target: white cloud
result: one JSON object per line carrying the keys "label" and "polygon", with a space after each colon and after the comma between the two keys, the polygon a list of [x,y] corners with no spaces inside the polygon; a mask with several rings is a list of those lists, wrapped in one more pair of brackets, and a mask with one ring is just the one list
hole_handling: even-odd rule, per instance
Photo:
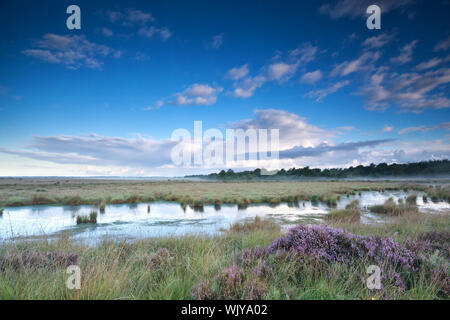
{"label": "white cloud", "polygon": [[373,52],[365,52],[358,58],[354,60],[349,61],[345,61],[335,66],[331,73],[331,76],[338,76],[338,75],[342,77],[358,71],[365,70],[371,68],[373,63],[379,59],[380,55],[381,54],[377,51]]}
{"label": "white cloud", "polygon": [[434,48],[434,51],[445,51],[449,49],[450,47],[450,36],[436,44]]}
{"label": "white cloud", "polygon": [[301,117],[296,114],[277,109],[265,109],[261,110],[255,110],[255,119],[243,120],[229,124],[230,127],[235,128],[241,128],[245,130],[250,129],[279,129],[280,145],[280,150],[284,150],[292,148],[296,146],[309,147],[313,147],[325,142],[334,136],[333,132],[325,130],[311,124],[307,123],[306,119]]}
{"label": "white cloud", "polygon": [[149,111],[153,110],[160,109],[164,104],[163,100],[159,100],[157,101],[156,101],[154,105],[149,106],[144,109],[145,111]]}
{"label": "white cloud", "polygon": [[[156,140],[138,135],[134,138],[110,137],[93,134],[88,136],[71,136],[67,135],[49,136],[34,136],[29,146],[24,149],[13,149],[0,147],[0,153],[5,154],[0,159],[0,169],[8,175],[14,174],[22,175],[26,172],[37,172],[41,175],[56,173],[60,175],[120,175],[124,176],[173,175],[181,175],[190,173],[185,169],[175,167],[171,159],[172,148],[180,143],[172,140]],[[246,168],[265,167],[283,168],[306,166],[323,168],[386,162],[403,162],[450,158],[450,145],[446,139],[415,141],[376,140],[364,141],[352,141],[334,144],[333,140],[341,130],[327,130],[314,125],[298,115],[283,110],[267,109],[264,110],[255,110],[254,118],[228,124],[227,128],[256,129],[279,129],[280,137],[280,160],[266,163],[255,163],[247,160],[236,164],[233,168]],[[213,165],[206,164],[194,170],[218,169]],[[208,94],[209,89],[192,89],[198,94]],[[438,126],[445,128],[449,128],[449,122]],[[30,165],[38,169],[30,170]],[[182,144],[185,147],[192,148],[192,146]]]}
{"label": "white cloud", "polygon": [[158,28],[154,26],[149,26],[151,27],[142,27],[138,32],[139,35],[145,38],[153,38],[154,36],[158,36],[164,41],[168,40],[172,35],[168,28],[164,27],[160,28]]}
{"label": "white cloud", "polygon": [[139,61],[144,61],[149,59],[150,57],[146,54],[142,52],[138,51],[137,51],[134,57],[134,60]]}
{"label": "white cloud", "polygon": [[138,166],[145,167],[158,166],[166,163],[170,161],[170,153],[172,148],[176,143],[169,140],[157,141],[141,137],[129,139],[117,137],[106,137],[93,134],[85,137],[60,135],[56,136],[35,136],[28,150],[13,150],[2,148],[0,152],[18,155],[24,157],[65,164],[84,164],[104,166]]}
{"label": "white cloud", "polygon": [[235,67],[227,71],[226,78],[234,80],[238,80],[248,75],[249,71],[248,64],[246,64],[240,67]]}
{"label": "white cloud", "polygon": [[384,33],[377,36],[373,36],[365,39],[361,46],[372,49],[377,49],[381,48],[387,44],[389,42],[390,42],[393,37],[393,35]]}
{"label": "white cloud", "polygon": [[[275,81],[279,83],[282,83],[287,81],[295,75],[299,67],[303,66],[315,59],[319,48],[308,43],[304,43],[297,48],[288,52],[283,62],[281,59],[282,54],[278,53],[273,59],[273,62],[262,67],[258,75],[254,76],[241,77],[240,79],[233,84],[234,89],[231,95],[237,98],[248,98],[252,96],[257,88],[261,87],[266,83],[270,81]],[[244,69],[242,73],[245,73],[246,69]],[[236,74],[238,74],[236,69]]]}
{"label": "white cloud", "polygon": [[[290,50],[288,53],[285,61],[276,61],[267,66],[267,76],[269,80],[274,80],[279,82],[283,82],[289,80],[296,72],[299,67],[307,64],[315,59],[318,52],[318,47],[312,45],[308,43],[306,43],[293,50]],[[275,60],[280,60],[280,56],[276,56]]]}
{"label": "white cloud", "polygon": [[412,72],[400,74],[396,73],[389,73],[382,71],[375,73],[369,79],[362,87],[359,93],[365,97],[365,107],[370,110],[383,110],[391,105],[395,105],[399,107],[404,111],[419,113],[427,109],[437,109],[450,108],[450,100],[446,95],[445,90],[450,82],[450,68],[441,68],[423,73]]}
{"label": "white cloud", "polygon": [[103,63],[100,59],[110,56],[116,58],[120,58],[121,52],[104,45],[97,44],[87,40],[84,35],[67,35],[65,36],[53,34],[45,34],[42,38],[34,43],[35,48],[23,50],[22,53],[26,55],[50,63],[65,65],[69,69],[77,69],[83,66],[94,69],[100,69]]}
{"label": "white cloud", "polygon": [[340,81],[325,89],[316,90],[308,92],[305,96],[312,98],[316,98],[316,102],[320,102],[326,97],[331,94],[336,92],[340,89],[346,86],[351,82],[347,80],[343,81]]}
{"label": "white cloud", "polygon": [[109,37],[113,36],[114,32],[107,28],[102,28],[101,30],[101,34],[107,37]]}
{"label": "white cloud", "polygon": [[[341,1],[336,1],[331,4],[323,4],[319,9],[320,13],[328,15],[333,19],[348,17],[352,18],[367,17],[366,10],[368,6],[374,4],[373,0],[339,0]],[[383,14],[393,10],[398,9],[404,8],[410,5],[414,0],[379,0],[375,2],[380,8]]]}
{"label": "white cloud", "polygon": [[296,71],[298,67],[298,63],[290,64],[288,64],[283,62],[280,62],[269,65],[268,69],[268,73],[269,79],[274,80],[282,80],[282,79],[286,80],[290,78]]}
{"label": "white cloud", "polygon": [[[131,8],[129,8],[122,11],[106,11],[105,15],[106,15],[110,22],[114,23],[119,24],[126,27],[133,27],[138,28],[137,33],[140,36],[144,38],[150,39],[155,37],[159,37],[162,41],[166,41],[172,36],[172,32],[166,27],[158,27],[153,25],[156,20],[151,13],[145,12],[144,11]],[[110,33],[107,30],[106,33]]]}
{"label": "white cloud", "polygon": [[289,54],[289,60],[294,61],[299,64],[303,64],[303,65],[313,61],[315,59],[319,49],[317,46],[314,46],[309,43],[305,43],[293,50],[289,51],[288,56]]}
{"label": "white cloud", "polygon": [[418,40],[414,40],[402,47],[401,51],[399,56],[391,58],[390,61],[391,63],[402,64],[412,61],[412,57],[413,51],[415,47],[418,42]]}
{"label": "white cloud", "polygon": [[400,134],[405,134],[417,132],[425,132],[433,130],[442,129],[450,130],[450,122],[445,122],[447,123],[442,123],[438,125],[426,127],[427,126],[423,126],[409,127],[403,129],[398,132]]}
{"label": "white cloud", "polygon": [[416,69],[421,71],[426,69],[430,69],[435,67],[445,61],[449,61],[450,60],[450,56],[449,56],[444,59],[439,58],[435,57],[427,61],[421,63],[416,66]]}
{"label": "white cloud", "polygon": [[394,126],[385,125],[382,129],[381,132],[384,133],[390,132],[394,130]]}
{"label": "white cloud", "polygon": [[315,83],[321,79],[323,75],[321,71],[320,70],[316,70],[316,71],[306,73],[301,77],[301,81],[304,83],[314,84]]}
{"label": "white cloud", "polygon": [[128,8],[124,12],[116,11],[106,11],[106,15],[110,21],[110,22],[115,23],[119,23],[123,25],[128,27],[136,25],[145,25],[150,22],[154,22],[155,18],[150,13],[142,12],[144,11]]}
{"label": "white cloud", "polygon": [[224,41],[224,33],[213,36],[211,43],[211,47],[215,49],[217,49],[221,47],[223,45]]}
{"label": "white cloud", "polygon": [[252,96],[257,88],[259,88],[267,81],[266,77],[262,76],[257,76],[255,77],[248,77],[234,84],[234,89],[232,95],[237,98],[248,98]]}
{"label": "white cloud", "polygon": [[176,98],[170,102],[175,105],[210,105],[214,104],[217,100],[217,95],[224,90],[220,87],[215,88],[205,84],[198,84],[196,83],[187,88],[186,90],[180,93],[175,94]]}

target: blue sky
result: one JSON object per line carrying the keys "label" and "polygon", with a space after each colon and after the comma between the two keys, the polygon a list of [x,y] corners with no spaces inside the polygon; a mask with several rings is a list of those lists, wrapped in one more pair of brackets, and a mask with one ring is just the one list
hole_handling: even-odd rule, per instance
{"label": "blue sky", "polygon": [[[0,16],[0,176],[45,175],[176,175],[216,171],[222,167],[181,168],[173,165],[170,158],[172,132],[179,127],[193,131],[193,122],[201,119],[204,128],[278,128],[280,132],[280,151],[295,150],[295,157],[282,159],[275,167],[309,166],[314,167],[344,167],[352,165],[385,162],[402,162],[449,158],[450,72],[450,1],[386,1],[256,1],[49,1],[10,1],[1,5]],[[381,30],[369,30],[366,26],[366,7],[377,3],[381,8]],[[66,8],[75,3],[81,8],[81,30],[68,30]],[[255,163],[240,163],[235,169],[254,168]],[[327,150],[310,155],[312,150]]]}

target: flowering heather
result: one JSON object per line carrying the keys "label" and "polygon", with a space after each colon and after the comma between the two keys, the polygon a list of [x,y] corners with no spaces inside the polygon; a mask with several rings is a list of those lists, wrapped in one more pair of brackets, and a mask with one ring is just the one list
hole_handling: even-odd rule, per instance
{"label": "flowering heather", "polygon": [[0,270],[6,269],[7,267],[11,267],[15,269],[21,269],[25,267],[35,268],[56,267],[67,267],[71,265],[76,264],[78,259],[78,255],[74,253],[66,253],[57,251],[49,252],[29,251],[25,251],[27,252],[9,254],[2,257],[0,257]]}
{"label": "flowering heather", "polygon": [[373,236],[365,237],[354,235],[341,229],[335,229],[324,226],[310,226],[300,225],[293,228],[284,236],[274,241],[268,248],[269,252],[273,253],[279,250],[293,251],[299,258],[313,258],[330,262],[352,263],[356,259],[367,259],[372,262],[382,265],[388,263],[393,266],[403,267],[409,269],[413,269],[417,263],[418,257],[404,245],[394,242],[392,238],[382,238]]}
{"label": "flowering heather", "polygon": [[[408,242],[404,244],[396,242],[391,238],[372,236],[358,236],[340,229],[316,225],[312,226],[300,225],[289,230],[287,234],[277,239],[267,247],[246,248],[236,253],[231,266],[224,269],[215,278],[203,281],[193,289],[193,297],[197,299],[259,299],[264,298],[275,278],[286,277],[292,281],[298,281],[297,285],[301,285],[309,277],[315,278],[323,276],[330,281],[344,277],[348,279],[349,283],[365,289],[365,282],[367,277],[366,268],[373,264],[381,267],[382,297],[387,298],[410,289],[414,284],[414,275],[418,272],[423,271],[428,280],[436,286],[440,296],[449,297],[450,278],[448,276],[448,267],[439,258],[433,263],[426,246],[434,239],[438,242],[445,241],[447,235],[428,234],[428,242],[422,241]],[[270,291],[269,295],[275,291]]]}
{"label": "flowering heather", "polygon": [[249,266],[254,263],[255,260],[267,257],[268,251],[266,248],[262,247],[256,247],[254,248],[246,248],[236,253],[235,257],[234,258],[236,264],[238,265],[245,266]]}
{"label": "flowering heather", "polygon": [[247,270],[239,266],[233,265],[222,270],[219,275],[214,278],[213,283],[209,280],[203,281],[193,289],[193,297],[200,300],[221,299],[226,299],[230,300],[237,299],[258,300],[263,298],[267,288],[267,284],[263,280],[269,276],[271,272],[270,268],[265,261],[260,265],[252,269]]}
{"label": "flowering heather", "polygon": [[445,258],[450,259],[450,232],[437,232],[434,231],[423,234],[417,239],[425,244],[425,249],[432,253],[437,250],[441,252]]}
{"label": "flowering heather", "polygon": [[172,258],[168,249],[166,248],[159,248],[157,251],[150,256],[149,262],[151,266],[156,267],[167,266],[167,265],[170,261]]}

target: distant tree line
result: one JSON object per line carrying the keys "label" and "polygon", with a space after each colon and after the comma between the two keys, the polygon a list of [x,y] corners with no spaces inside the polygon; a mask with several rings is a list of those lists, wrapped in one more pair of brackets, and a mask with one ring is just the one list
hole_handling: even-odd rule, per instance
{"label": "distant tree line", "polygon": [[262,174],[262,169],[256,169],[252,171],[246,171],[236,172],[231,169],[226,171],[222,170],[218,173],[212,173],[208,175],[196,175],[188,177],[204,177],[216,179],[228,179],[283,178],[311,177],[324,178],[338,178],[361,177],[388,177],[393,176],[397,177],[406,176],[437,175],[450,174],[450,161],[446,159],[444,160],[426,161],[403,164],[393,164],[381,163],[377,165],[373,164],[366,166],[360,165],[355,167],[323,169],[306,167],[300,168],[292,168],[287,170],[283,169],[272,175],[266,175]]}

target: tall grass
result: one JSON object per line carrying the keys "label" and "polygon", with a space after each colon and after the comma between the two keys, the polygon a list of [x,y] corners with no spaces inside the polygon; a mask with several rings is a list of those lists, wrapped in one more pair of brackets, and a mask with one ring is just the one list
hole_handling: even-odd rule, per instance
{"label": "tall grass", "polygon": [[360,220],[360,210],[359,201],[355,200],[350,203],[346,205],[345,209],[337,210],[331,210],[327,216],[327,219],[332,220],[344,221],[349,222],[359,222]]}
{"label": "tall grass", "polygon": [[104,201],[103,199],[100,204],[99,209],[100,213],[105,213],[106,203],[105,199]]}
{"label": "tall grass", "polygon": [[97,223],[97,211],[93,210],[94,211],[91,211],[89,215],[78,215],[76,219],[76,223],[78,224]]}
{"label": "tall grass", "polygon": [[[388,279],[382,291],[370,290],[365,287],[366,263],[361,259],[352,264],[330,263],[317,264],[312,261],[300,262],[282,254],[271,255],[264,265],[264,259],[242,260],[240,253],[251,252],[253,256],[262,248],[266,248],[276,239],[283,235],[279,227],[258,218],[252,221],[234,225],[218,236],[191,235],[179,237],[152,238],[133,241],[106,239],[94,246],[70,238],[68,234],[63,234],[56,242],[47,239],[30,241],[22,240],[0,243],[0,299],[183,299],[202,298],[198,294],[207,292],[210,285],[211,294],[229,294],[233,298],[294,299],[406,299],[434,299],[447,298],[438,277],[430,281],[430,274],[423,268],[416,272],[410,286],[404,291],[397,289]],[[449,215],[419,215],[397,216],[392,224],[368,225],[343,221],[327,221],[334,227],[343,228],[357,235],[371,235],[389,237],[400,243],[406,243],[413,239],[435,239],[439,236],[427,236],[431,230],[439,234],[450,232]],[[66,286],[66,267],[68,263],[80,265],[81,273],[81,290],[69,290]],[[438,262],[444,259],[442,247],[437,244],[449,242],[443,238],[442,242],[436,242],[437,255],[433,259]],[[241,278],[234,284],[226,284],[233,274]]]}
{"label": "tall grass", "polygon": [[400,199],[397,205],[393,198],[389,198],[383,205],[377,205],[370,207],[370,211],[380,214],[386,214],[392,216],[398,216],[408,214],[414,214],[418,212],[418,209],[416,204],[416,200],[417,196],[416,195],[412,195],[407,197],[407,198],[404,204],[402,199]]}
{"label": "tall grass", "polygon": [[[102,202],[116,204],[144,202],[159,200],[190,203],[199,202],[206,204],[213,204],[217,202],[231,204],[246,201],[253,203],[271,203],[275,205],[281,202],[294,202],[301,200],[323,201],[334,207],[339,194],[355,194],[362,191],[396,190],[402,189],[406,184],[402,182],[364,181],[302,181],[230,182],[155,181],[133,181],[87,180],[77,179],[69,180],[57,179],[39,180],[29,179],[15,180],[1,179],[0,184],[0,206],[15,206],[49,204],[80,205],[85,204],[97,205]],[[447,189],[428,188],[429,196],[445,197]],[[425,190],[423,185],[408,183],[408,189]]]}

